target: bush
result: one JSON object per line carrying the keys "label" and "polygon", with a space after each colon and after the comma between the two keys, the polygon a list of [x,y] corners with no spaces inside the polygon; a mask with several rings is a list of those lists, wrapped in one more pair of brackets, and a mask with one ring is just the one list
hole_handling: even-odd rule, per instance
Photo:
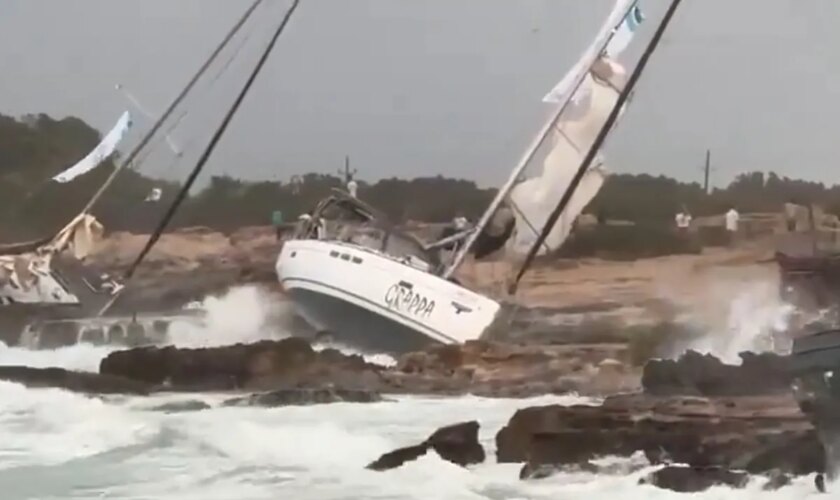
{"label": "bush", "polygon": [[676,233],[672,228],[655,225],[638,224],[623,226],[600,225],[582,228],[574,232],[558,253],[558,257],[568,258],[597,257],[613,260],[632,260],[678,254],[695,254],[701,251],[699,243],[693,238],[686,238]]}

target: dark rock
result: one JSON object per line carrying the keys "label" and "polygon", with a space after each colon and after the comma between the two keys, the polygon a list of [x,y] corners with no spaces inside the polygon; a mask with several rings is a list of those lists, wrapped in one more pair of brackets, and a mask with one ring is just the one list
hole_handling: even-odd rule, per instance
{"label": "dark rock", "polygon": [[76,372],[58,368],[34,368],[23,366],[1,366],[0,371],[0,380],[20,383],[28,387],[33,387],[37,388],[46,387],[58,388],[78,392],[100,394],[123,394],[146,395],[150,392],[150,386],[141,382],[118,376],[81,372]]}
{"label": "dark rock", "polygon": [[639,451],[643,452],[651,463],[681,463],[701,467],[713,466],[746,471],[750,473],[766,473],[773,470],[794,474],[806,474],[825,470],[825,457],[822,446],[813,427],[799,411],[795,401],[789,396],[703,399],[682,397],[665,398],[640,395],[608,397],[601,406],[558,406],[531,407],[517,411],[504,428],[496,436],[498,462],[527,462],[534,466],[545,464],[562,466],[583,463],[602,456],[629,456]]}
{"label": "dark rock", "polygon": [[479,423],[475,421],[471,421],[440,428],[425,442],[432,447],[442,458],[458,465],[465,466],[472,464],[482,463],[485,459],[485,452],[478,440]]}
{"label": "dark rock", "polygon": [[815,486],[817,490],[821,493],[826,493],[825,480],[824,474],[820,473],[815,476]]}
{"label": "dark rock", "polygon": [[787,474],[776,471],[772,471],[768,476],[768,481],[763,485],[762,489],[765,491],[774,491],[790,485],[792,482],[791,476]]}
{"label": "dark rock", "polygon": [[471,464],[482,463],[485,459],[485,452],[478,440],[479,423],[475,421],[471,421],[440,428],[425,441],[418,445],[398,449],[383,455],[378,459],[367,466],[368,469],[382,471],[396,468],[407,462],[412,461],[426,454],[432,448],[440,457],[451,462],[464,467]]}
{"label": "dark rock", "polygon": [[122,376],[175,391],[198,391],[231,390],[270,391],[280,388],[308,388],[337,387],[342,389],[374,391],[382,394],[397,393],[456,395],[471,393],[489,397],[522,397],[572,391],[588,394],[599,394],[636,390],[639,386],[639,372],[628,367],[620,360],[625,356],[626,346],[593,345],[524,346],[478,341],[456,346],[434,346],[425,351],[407,354],[400,359],[396,367],[388,368],[369,363],[360,355],[347,355],[335,349],[314,350],[306,339],[293,337],[281,340],[201,349],[187,349],[172,347],[141,347],[112,353],[100,363],[100,373]]}
{"label": "dark rock", "polygon": [[424,351],[409,353],[400,358],[396,367],[381,374],[388,389],[401,392],[447,394],[461,394],[468,393],[490,397],[522,397],[573,391],[583,394],[605,394],[639,389],[640,374],[621,361],[627,357],[626,345],[521,345],[484,341],[471,341],[459,346],[434,346]]}
{"label": "dark rock", "polygon": [[206,410],[212,407],[203,401],[195,400],[189,400],[187,401],[177,401],[163,404],[149,409],[152,411],[159,411],[167,413],[174,413],[198,411]]}
{"label": "dark rock", "polygon": [[296,405],[303,405],[322,404],[340,402],[366,403],[383,401],[378,393],[370,391],[327,388],[320,389],[284,389],[234,398],[224,402],[222,406],[251,406],[272,407]]}
{"label": "dark rock", "polygon": [[789,357],[768,353],[759,354],[749,353],[741,353],[742,365],[726,365],[714,356],[700,354],[694,351],[688,351],[677,360],[652,360],[645,365],[642,377],[642,385],[646,393],[654,395],[736,396],[778,394],[790,391],[791,384],[793,379]]}
{"label": "dark rock", "polygon": [[683,493],[691,493],[704,491],[714,486],[724,485],[736,488],[743,488],[748,483],[749,477],[745,472],[736,472],[716,467],[688,467],[668,466],[660,469],[651,474],[646,478],[639,481],[643,484],[651,484],[661,488]]}
{"label": "dark rock", "polygon": [[519,480],[535,480],[548,478],[562,471],[574,471],[579,472],[600,473],[601,469],[597,466],[589,462],[585,462],[572,466],[559,467],[551,464],[533,464],[528,462],[520,469]]}
{"label": "dark rock", "polygon": [[383,471],[393,469],[399,467],[405,463],[416,460],[428,452],[429,447],[425,442],[418,445],[401,448],[388,453],[384,454],[378,459],[367,466],[368,470]]}
{"label": "dark rock", "polygon": [[528,461],[520,470],[519,476],[520,480],[531,480],[544,479],[554,475],[560,470],[556,466],[549,464],[533,464]]}
{"label": "dark rock", "polygon": [[306,339],[292,337],[277,341],[264,341],[247,345],[240,344],[215,348],[187,349],[172,347],[144,347],[111,353],[100,364],[100,373],[122,376],[147,383],[162,385],[172,390],[229,390],[247,388],[263,388],[309,386],[319,387],[329,383],[340,383],[343,387],[354,386],[353,381],[383,368],[366,362],[358,355],[349,356],[333,350],[315,351]]}

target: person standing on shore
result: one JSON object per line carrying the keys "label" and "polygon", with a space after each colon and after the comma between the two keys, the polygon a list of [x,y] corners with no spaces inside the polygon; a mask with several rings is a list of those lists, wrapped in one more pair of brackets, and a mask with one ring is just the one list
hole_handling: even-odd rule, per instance
{"label": "person standing on shore", "polygon": [[675,219],[677,229],[679,234],[686,238],[691,224],[692,217],[684,205],[681,208],[680,212],[677,213]]}
{"label": "person standing on shore", "polygon": [[727,234],[727,239],[729,246],[733,246],[735,244],[737,235],[740,216],[733,205],[725,215],[725,226]]}
{"label": "person standing on shore", "polygon": [[792,199],[785,203],[784,209],[787,228],[788,232],[795,232],[797,229],[797,222],[798,204]]}

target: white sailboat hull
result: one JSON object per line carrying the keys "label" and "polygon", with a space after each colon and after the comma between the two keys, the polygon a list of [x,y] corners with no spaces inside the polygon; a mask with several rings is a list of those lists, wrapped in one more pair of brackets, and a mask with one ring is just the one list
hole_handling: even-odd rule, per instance
{"label": "white sailboat hull", "polygon": [[495,320],[500,308],[498,303],[452,282],[402,263],[364,247],[342,242],[303,239],[286,241],[276,265],[280,282],[302,316],[318,330],[328,333],[337,340],[365,349],[386,352],[404,352],[425,347],[431,344],[456,344],[480,338]]}

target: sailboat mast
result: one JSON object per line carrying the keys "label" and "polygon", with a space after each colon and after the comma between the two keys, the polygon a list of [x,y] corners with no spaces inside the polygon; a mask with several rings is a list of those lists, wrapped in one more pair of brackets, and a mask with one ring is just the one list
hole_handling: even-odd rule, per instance
{"label": "sailboat mast", "polygon": [[[567,93],[564,100],[550,117],[534,139],[506,181],[500,188],[497,194],[479,220],[466,241],[458,251],[449,267],[442,274],[442,278],[449,278],[462,263],[481,234],[506,198],[517,183],[521,175],[530,163],[545,140],[571,102],[572,98],[577,90],[582,84],[588,72],[582,72],[575,81],[571,91]],[[605,38],[598,51],[597,57],[603,52],[612,40],[615,33],[614,27],[611,35]],[[635,6],[635,2],[631,2],[621,17],[622,21]]]}
{"label": "sailboat mast", "polygon": [[187,95],[231,40],[239,31],[263,0],[255,0],[226,36],[178,95],[142,139],[121,164],[117,166],[88,202],[81,213],[89,213],[104,193],[108,189],[122,169],[131,164],[140,152],[148,143]]}
{"label": "sailboat mast", "polygon": [[551,214],[538,237],[531,247],[515,278],[508,289],[511,294],[515,292],[521,279],[532,263],[537,253],[569,202],[574,193],[620,115],[621,111],[644,71],[650,58],[657,48],[674,15],[682,0],[673,0],[669,8],[624,88],[620,94],[610,114],[579,168],[560,201]]}
{"label": "sailboat mast", "polygon": [[[145,257],[157,242],[207,162],[218,144],[264,66],[277,41],[300,4],[300,0],[293,0],[282,21],[279,25],[231,107],[225,116],[182,187],[178,192],[175,198],[153,233],[149,237],[146,244],[124,275],[123,287],[126,286]],[[99,316],[105,314],[119,297],[119,291],[112,298],[99,312]]]}

